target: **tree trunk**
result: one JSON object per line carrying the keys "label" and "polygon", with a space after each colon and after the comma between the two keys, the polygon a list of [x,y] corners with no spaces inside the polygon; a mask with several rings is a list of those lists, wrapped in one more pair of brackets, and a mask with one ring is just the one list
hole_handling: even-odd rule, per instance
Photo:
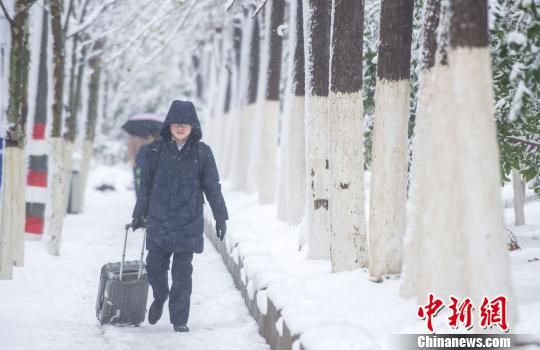
{"label": "tree trunk", "polygon": [[37,89],[32,136],[32,142],[28,145],[27,150],[29,154],[29,163],[28,172],[26,180],[27,189],[26,198],[26,220],[25,227],[26,237],[32,239],[41,239],[44,231],[45,219],[45,212],[47,200],[48,172],[48,145],[46,141],[47,109],[48,91],[48,55],[49,43],[48,38],[49,16],[48,10],[43,9],[42,14],[42,24]]}
{"label": "tree trunk", "polygon": [[522,179],[521,174],[517,170],[513,169],[512,172],[512,179],[514,194],[514,203],[515,225],[518,226],[525,225],[525,215],[524,211],[525,195],[525,183]]}
{"label": "tree trunk", "polygon": [[[433,222],[438,217],[430,214],[439,208],[435,202],[440,200],[438,188],[439,177],[434,173],[440,168],[436,165],[442,160],[438,155],[439,151],[435,145],[445,136],[440,134],[444,131],[442,114],[446,106],[446,94],[439,94],[448,86],[448,67],[439,61],[435,67],[435,59],[437,48],[437,31],[441,6],[441,0],[427,0],[424,6],[422,36],[422,60],[420,64],[418,98],[416,113],[413,148],[413,159],[411,171],[411,183],[409,193],[411,211],[410,218],[404,243],[404,255],[403,259],[404,281],[401,291],[402,295],[408,297],[415,295],[422,285],[428,285],[423,281],[430,278],[425,275],[431,263],[425,259],[430,253],[420,254],[418,252],[429,252],[437,234],[433,229]],[[418,300],[425,300],[420,296],[424,292],[419,292]],[[445,43],[441,43],[441,49]]]}
{"label": "tree trunk", "polygon": [[[88,101],[86,127],[85,138],[84,140],[81,164],[81,170],[80,193],[82,193],[82,203],[85,203],[86,186],[91,162],[98,114],[101,71],[102,60],[100,56],[94,56],[89,60],[89,65],[92,70],[88,87]],[[102,40],[96,43],[94,49],[99,50],[103,47],[104,43]]]}
{"label": "tree trunk", "polygon": [[329,202],[331,228],[330,241],[332,268],[334,272],[345,271],[367,266],[367,239],[364,206],[363,118],[362,86],[363,34],[364,10],[363,2],[355,0],[347,0],[339,1],[333,0],[332,37],[329,107],[329,114],[332,118],[329,122],[329,159],[331,180]]}
{"label": "tree trunk", "polygon": [[262,204],[268,204],[274,201],[276,189],[277,163],[277,136],[280,106],[279,101],[282,54],[282,39],[278,33],[278,27],[283,24],[285,5],[285,0],[271,0],[269,4],[271,7],[269,14],[269,24],[266,29],[267,40],[265,50],[268,61],[265,91],[265,96],[263,104],[261,146],[261,153],[262,157],[258,163],[258,182],[259,202]]}
{"label": "tree trunk", "polygon": [[65,205],[66,191],[68,188],[64,174],[65,170],[64,157],[64,141],[61,136],[62,124],[64,81],[64,40],[61,22],[61,7],[60,0],[51,0],[50,8],[52,33],[53,37],[53,62],[54,100],[52,110],[52,115],[53,119],[51,140],[54,166],[53,171],[52,194],[52,212],[50,230],[47,243],[49,254],[56,256],[60,254],[61,237],[66,206]]}
{"label": "tree trunk", "polygon": [[328,153],[328,117],[329,71],[330,26],[331,0],[322,1],[306,0],[303,7],[306,76],[306,142],[306,167],[308,183],[306,197],[306,217],[303,237],[307,232],[308,246],[308,259],[328,259],[330,255],[329,235],[330,231],[329,204],[329,191],[330,179]]}
{"label": "tree trunk", "polygon": [[[499,160],[494,113],[494,103],[490,65],[490,53],[488,45],[488,7],[487,0],[471,2],[464,0],[455,0],[450,3],[450,47],[448,58],[452,79],[454,98],[453,104],[454,118],[455,135],[450,129],[447,137],[451,139],[454,156],[446,161],[452,164],[454,171],[448,174],[457,185],[454,189],[454,195],[448,198],[456,204],[456,212],[451,218],[457,224],[451,235],[456,240],[455,244],[463,249],[459,250],[459,259],[463,264],[463,271],[466,284],[462,289],[459,283],[452,284],[458,292],[470,296],[475,303],[480,303],[484,295],[506,295],[509,300],[513,300],[512,290],[500,192],[500,182]],[[508,322],[512,323],[514,318],[515,303],[509,303]]]}
{"label": "tree trunk", "polygon": [[413,0],[382,0],[381,7],[379,46],[377,70],[377,81],[375,93],[375,110],[373,134],[372,158],[371,195],[370,201],[369,272],[372,278],[379,279],[385,274],[395,274],[401,272],[402,254],[402,242],[405,231],[407,190],[408,129],[410,86],[410,66],[413,12]]}
{"label": "tree trunk", "polygon": [[222,164],[224,177],[230,179],[233,165],[235,163],[236,149],[238,145],[236,141],[238,136],[239,111],[239,92],[240,70],[240,60],[242,41],[244,36],[240,22],[236,19],[233,23],[233,45],[231,55],[231,64],[229,113],[229,122],[225,140],[225,157]]}
{"label": "tree trunk", "polygon": [[301,222],[305,204],[306,171],[305,164],[305,128],[304,124],[305,106],[305,84],[303,22],[302,0],[291,1],[291,7],[289,43],[289,68],[281,132],[279,184],[278,207],[278,215],[280,219],[296,225]]}
{"label": "tree trunk", "polygon": [[24,261],[24,246],[25,198],[24,176],[25,168],[25,154],[24,149],[26,141],[25,133],[28,108],[28,77],[30,53],[28,42],[29,31],[28,26],[28,13],[25,9],[32,2],[29,0],[17,0],[14,5],[15,13],[14,22],[11,26],[11,46],[9,62],[10,66],[9,75],[9,96],[7,112],[7,125],[4,156],[5,167],[2,212],[2,222],[0,242],[0,279],[12,279],[12,265],[22,266]]}
{"label": "tree trunk", "polygon": [[250,22],[249,51],[246,79],[245,105],[242,112],[241,121],[241,128],[239,137],[239,141],[242,146],[238,148],[236,174],[233,178],[233,187],[238,190],[244,191],[248,191],[248,168],[250,163],[251,145],[251,134],[255,118],[257,97],[259,80],[260,58],[260,21],[256,18]]}

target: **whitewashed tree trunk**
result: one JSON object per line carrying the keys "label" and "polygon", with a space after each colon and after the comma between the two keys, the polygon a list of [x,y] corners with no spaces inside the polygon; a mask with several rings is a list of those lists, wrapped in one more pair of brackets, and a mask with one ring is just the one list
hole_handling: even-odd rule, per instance
{"label": "whitewashed tree trunk", "polygon": [[260,204],[269,204],[273,202],[275,197],[277,178],[277,135],[278,127],[279,105],[279,101],[271,100],[265,100],[263,103],[261,146],[261,158],[259,162],[258,178],[259,200]]}
{"label": "whitewashed tree trunk", "polygon": [[467,267],[468,294],[478,303],[484,295],[494,295],[504,294],[512,301],[508,255],[506,247],[500,187],[499,157],[494,116],[493,95],[490,67],[490,53],[487,47],[459,47],[450,49],[449,60],[457,112],[453,117],[458,129],[454,142],[457,158],[454,164],[459,172],[457,179],[459,186],[456,190],[460,196],[455,202],[460,204],[458,214],[454,219],[460,223],[459,227],[465,243],[462,254],[467,254],[463,261]]}
{"label": "whitewashed tree trunk", "polygon": [[333,0],[330,64],[329,123],[329,138],[330,185],[329,190],[330,206],[330,247],[332,267],[333,272],[346,271],[367,266],[367,237],[364,206],[363,115],[362,80],[363,42],[357,38],[363,36],[364,8],[363,3],[353,0],[337,1]]}
{"label": "whitewashed tree trunk", "polygon": [[371,181],[369,255],[369,272],[372,277],[379,278],[384,274],[392,274],[401,272],[402,252],[402,242],[405,231],[406,219],[407,184],[407,156],[408,152],[407,139],[409,108],[410,84],[408,80],[400,81],[391,81],[379,80],[376,85],[375,96],[375,109],[372,154],[372,170]]}
{"label": "whitewashed tree trunk", "polygon": [[53,166],[52,185],[52,211],[50,221],[50,228],[47,237],[47,247],[48,253],[54,256],[60,255],[61,240],[63,225],[63,221],[66,209],[65,204],[67,185],[66,187],[65,171],[65,167],[64,163],[65,159],[64,140],[58,137],[52,137],[50,141],[52,145]]}
{"label": "whitewashed tree trunk", "polygon": [[302,0],[291,1],[289,26],[290,30],[288,51],[289,55],[286,92],[281,127],[278,190],[278,218],[294,225],[300,224],[304,212],[306,179],[305,160],[305,84],[303,22],[303,15]]}
{"label": "whitewashed tree trunk", "polygon": [[278,213],[278,217],[282,220],[286,221],[293,225],[297,225],[301,222],[304,210],[306,195],[305,136],[305,123],[304,119],[305,111],[305,96],[296,96],[291,94],[286,99],[282,129],[282,144],[280,148],[281,153],[280,160],[281,165],[280,174],[281,178],[279,181],[280,199]]}
{"label": "whitewashed tree trunk", "polygon": [[236,169],[235,175],[233,177],[233,189],[241,191],[248,191],[247,182],[248,182],[247,175],[247,168],[250,161],[249,159],[251,146],[251,133],[253,126],[256,110],[256,104],[252,103],[247,105],[243,110],[240,121],[240,128],[238,137],[239,147],[237,151],[237,156],[235,169]]}
{"label": "whitewashed tree trunk", "polygon": [[429,0],[425,2],[422,34],[422,55],[418,80],[419,85],[414,135],[409,195],[410,220],[407,225],[406,235],[404,241],[403,276],[404,282],[400,293],[407,298],[418,294],[418,300],[423,300],[423,293],[430,290],[420,290],[428,287],[432,281],[433,265],[429,260],[435,257],[431,254],[432,248],[440,237],[440,216],[433,211],[439,209],[436,201],[440,201],[439,180],[439,171],[446,171],[445,164],[440,164],[443,159],[440,154],[442,142],[445,138],[444,129],[451,120],[447,103],[448,95],[443,91],[451,89],[449,71],[446,63],[440,62],[435,66],[436,61],[437,45],[439,45],[439,54],[443,53],[446,57],[446,36],[441,35],[437,40],[437,30],[441,11],[440,0]]}
{"label": "whitewashed tree trunk", "polygon": [[[448,183],[449,177],[448,172],[452,171],[453,165],[447,161],[452,152],[448,132],[452,129],[453,116],[449,92],[452,88],[449,67],[442,64],[421,72],[419,79],[419,96],[417,107],[415,132],[409,203],[411,220],[408,224],[404,245],[404,282],[400,293],[406,297],[417,296],[419,300],[424,300],[430,291],[439,295],[443,293],[439,283],[443,280],[439,270],[444,268],[448,261],[441,264],[439,259],[440,249],[446,249],[448,255],[454,254],[455,250],[450,247],[442,245],[453,232],[448,232],[455,224],[449,222],[446,216],[453,211],[450,196],[454,188]],[[463,271],[445,271],[445,277],[449,274],[455,276]]]}
{"label": "whitewashed tree trunk", "polygon": [[281,0],[271,0],[269,4],[270,6],[266,12],[266,22],[268,25],[266,28],[266,35],[267,39],[263,48],[267,57],[267,68],[264,72],[265,78],[264,100],[263,104],[261,146],[261,158],[258,164],[258,177],[259,203],[264,204],[268,204],[273,202],[275,198],[277,182],[277,158],[278,136],[278,127],[280,112],[280,83],[282,59],[282,39],[279,35],[278,30],[279,26],[283,24],[285,8],[285,2]]}
{"label": "whitewashed tree trunk", "polygon": [[364,182],[363,141],[362,104],[362,92],[345,94],[330,92],[329,99],[331,120],[329,124],[329,158],[331,162],[330,171],[331,175],[330,198],[331,232],[330,241],[332,268],[334,272],[345,271],[367,266],[368,259],[367,240],[364,206]]}
{"label": "whitewashed tree trunk", "polygon": [[306,123],[306,148],[307,154],[306,167],[308,179],[308,189],[307,193],[308,197],[307,205],[308,258],[313,259],[328,259],[330,256],[330,240],[329,235],[330,231],[329,202],[329,185],[330,177],[328,165],[328,98],[325,96],[309,96],[307,104]]}
{"label": "whitewashed tree trunk", "polygon": [[304,35],[306,84],[305,124],[306,170],[306,200],[302,231],[307,238],[308,250],[307,254],[309,259],[330,259],[330,226],[328,188],[330,184],[330,178],[328,160],[328,108],[329,68],[331,1],[318,1],[310,0],[303,2]]}
{"label": "whitewashed tree trunk", "polygon": [[81,180],[80,183],[80,192],[82,195],[81,202],[84,206],[86,195],[86,191],[88,178],[90,170],[91,163],[93,152],[93,142],[86,140],[83,142],[82,151],[81,167],[80,176]]}
{"label": "whitewashed tree trunk", "polygon": [[525,183],[522,179],[521,174],[516,170],[512,168],[512,179],[514,195],[514,204],[515,224],[516,226],[525,225],[525,215],[524,211],[525,195]]}
{"label": "whitewashed tree trunk", "polygon": [[6,147],[4,151],[4,160],[5,164],[4,168],[2,208],[1,218],[2,218],[0,237],[0,279],[12,279],[12,266],[23,266],[24,258],[24,232],[25,210],[25,159],[24,150],[18,147]]}
{"label": "whitewashed tree trunk", "polygon": [[375,109],[373,133],[369,236],[369,273],[373,279],[378,280],[385,274],[401,273],[402,255],[402,243],[405,232],[406,222],[408,143],[408,130],[410,87],[410,67],[413,13],[414,4],[412,0],[382,0],[381,5],[379,41],[377,61],[377,80],[375,92]]}

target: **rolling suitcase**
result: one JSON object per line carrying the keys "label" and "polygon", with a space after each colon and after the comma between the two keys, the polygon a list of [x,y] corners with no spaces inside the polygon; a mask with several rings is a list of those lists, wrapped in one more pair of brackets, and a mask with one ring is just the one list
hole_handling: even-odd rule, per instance
{"label": "rolling suitcase", "polygon": [[102,267],[101,272],[96,305],[96,316],[101,324],[132,325],[138,325],[143,322],[145,318],[148,292],[148,283],[145,265],[143,261],[146,233],[144,233],[140,260],[136,261],[125,261],[126,244],[129,229],[131,228],[131,224],[127,224],[123,246],[122,258],[121,262],[111,263],[106,264]]}

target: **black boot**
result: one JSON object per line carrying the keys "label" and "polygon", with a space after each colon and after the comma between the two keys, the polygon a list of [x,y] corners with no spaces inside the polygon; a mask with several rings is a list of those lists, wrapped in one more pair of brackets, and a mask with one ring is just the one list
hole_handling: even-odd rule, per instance
{"label": "black boot", "polygon": [[158,322],[162,315],[164,305],[166,300],[154,300],[149,309],[148,316],[148,323],[152,325]]}
{"label": "black boot", "polygon": [[189,328],[185,325],[174,325],[174,331],[177,332],[189,332]]}

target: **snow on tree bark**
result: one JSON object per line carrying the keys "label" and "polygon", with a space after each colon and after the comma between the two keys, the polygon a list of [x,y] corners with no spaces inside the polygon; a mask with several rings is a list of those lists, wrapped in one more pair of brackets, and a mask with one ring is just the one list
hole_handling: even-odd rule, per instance
{"label": "snow on tree bark", "polygon": [[305,0],[303,5],[305,56],[306,88],[306,169],[308,181],[306,195],[306,217],[303,229],[308,241],[308,257],[314,259],[326,259],[330,257],[330,249],[329,234],[330,230],[329,205],[329,195],[328,191],[330,178],[328,159],[328,108],[330,24],[331,1],[327,0],[323,1]]}
{"label": "snow on tree bark", "polygon": [[280,140],[280,156],[278,217],[295,225],[301,222],[305,204],[306,171],[305,166],[305,127],[304,123],[305,107],[305,81],[302,0],[291,1],[290,29],[288,50],[289,56],[287,82]]}
{"label": "snow on tree bark", "polygon": [[407,178],[409,100],[410,92],[410,66],[413,12],[413,0],[381,0],[380,39],[377,69],[377,81],[375,93],[375,110],[372,153],[371,199],[370,198],[369,273],[373,278],[378,279],[385,274],[392,274],[401,272],[402,252],[402,242],[405,231]]}
{"label": "snow on tree bark", "polygon": [[261,155],[262,157],[258,163],[258,178],[259,202],[263,204],[273,203],[275,197],[277,177],[277,141],[278,125],[280,106],[279,102],[282,52],[282,39],[278,33],[278,27],[283,24],[285,5],[285,0],[271,0],[269,4],[271,10],[267,12],[269,19],[266,31],[267,38],[266,45],[263,49],[267,51],[268,60],[265,93],[263,105],[262,124]]}
{"label": "snow on tree bark", "polygon": [[330,60],[329,129],[329,147],[330,183],[329,192],[330,228],[330,247],[332,266],[334,272],[351,270],[361,266],[367,266],[367,238],[364,205],[364,183],[362,99],[363,24],[364,20],[364,9],[363,2],[352,0],[337,1],[333,0],[331,45]]}

